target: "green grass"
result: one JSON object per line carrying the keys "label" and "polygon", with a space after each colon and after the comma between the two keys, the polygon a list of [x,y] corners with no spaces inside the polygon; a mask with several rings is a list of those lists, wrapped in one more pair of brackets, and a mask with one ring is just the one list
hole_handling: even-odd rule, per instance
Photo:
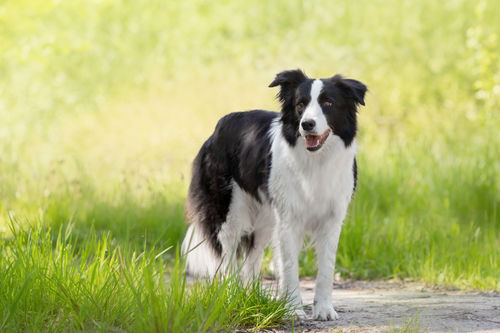
{"label": "green grass", "polygon": [[127,331],[156,332],[192,332],[270,327],[282,324],[291,317],[289,311],[285,306],[286,299],[277,299],[258,282],[244,287],[235,276],[222,280],[203,281],[188,285],[184,276],[182,262],[177,255],[175,260],[167,260],[169,248],[159,251],[153,246],[138,252],[121,246],[114,246],[107,233],[99,237],[91,230],[83,242],[74,241],[70,227],[64,230],[60,229],[56,238],[47,230],[35,227],[28,231],[18,229],[12,223],[12,236],[0,241],[0,265],[2,269],[2,279],[0,283],[0,331],[18,330],[29,331],[106,331],[119,329]]}
{"label": "green grass", "polygon": [[413,333],[426,332],[429,330],[428,327],[422,325],[421,319],[418,312],[411,317],[404,316],[403,321],[400,325],[396,326],[391,322],[389,329],[385,332],[390,333]]}
{"label": "green grass", "polygon": [[[255,108],[278,109],[274,90],[266,87],[279,70],[300,67],[312,76],[326,77],[338,72],[365,82],[370,90],[359,114],[359,187],[344,225],[336,265],[342,276],[365,279],[404,278],[480,290],[499,290],[500,261],[500,155],[499,151],[500,105],[500,6],[494,1],[354,1],[260,1],[249,4],[242,0],[208,3],[204,1],[167,1],[5,1],[0,6],[0,238],[3,243],[0,276],[7,276],[2,285],[1,324],[10,329],[69,327],[73,330],[109,328],[152,329],[140,302],[153,302],[161,326],[168,322],[167,284],[175,282],[175,274],[163,284],[146,282],[162,272],[171,274],[177,262],[174,253],[185,231],[184,200],[189,179],[191,161],[221,115],[231,111]],[[108,311],[97,311],[93,301],[108,278],[121,285]],[[175,313],[188,328],[199,329],[201,317],[185,317],[197,312],[188,307]],[[78,280],[76,272],[90,271],[94,264],[103,269],[102,281]],[[314,256],[309,250],[301,258],[301,275],[311,275],[315,273]],[[115,259],[103,263],[97,254],[104,241]],[[130,268],[134,283],[127,286],[122,261]],[[71,225],[71,238],[58,238],[59,230],[65,230]],[[212,329],[237,325],[221,319]],[[12,232],[9,221],[16,220],[21,231]],[[144,293],[145,301],[134,296],[134,287]],[[54,260],[56,251],[63,251],[66,259]],[[75,309],[69,296],[84,303]],[[217,291],[221,286],[208,286],[206,293]],[[172,247],[156,261],[155,254]],[[189,287],[183,295],[189,304]],[[37,251],[33,244],[45,244]],[[141,315],[131,316],[130,308]]]}

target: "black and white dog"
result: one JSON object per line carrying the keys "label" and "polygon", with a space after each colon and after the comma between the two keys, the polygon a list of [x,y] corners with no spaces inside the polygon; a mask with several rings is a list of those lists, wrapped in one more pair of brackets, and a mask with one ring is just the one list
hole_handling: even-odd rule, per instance
{"label": "black and white dog", "polygon": [[356,159],[357,106],[364,103],[366,87],[363,83],[337,75],[324,79],[310,79],[299,69],[279,73],[269,87],[281,86],[278,98],[282,104],[281,113],[258,110],[228,114],[219,121],[212,136],[204,143],[193,163],[193,171],[186,204],[187,215],[190,225],[181,249],[187,258],[186,269],[191,274],[199,276],[213,276],[219,271],[226,271],[238,265],[235,253],[243,254],[241,273],[244,280],[248,281],[258,274],[264,249],[272,238],[274,247],[274,266],[279,278],[280,292],[289,294],[300,320],[305,318],[299,290],[298,259],[305,233],[310,233],[317,254],[318,270],[312,319],[331,320],[339,318],[331,302],[336,251],[343,221],[356,186],[357,172]]}

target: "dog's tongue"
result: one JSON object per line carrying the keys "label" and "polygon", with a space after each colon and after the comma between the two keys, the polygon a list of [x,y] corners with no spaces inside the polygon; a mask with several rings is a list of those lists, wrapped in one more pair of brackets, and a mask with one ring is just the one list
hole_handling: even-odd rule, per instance
{"label": "dog's tongue", "polygon": [[313,148],[319,145],[321,136],[311,135],[307,135],[305,138],[306,143],[306,147],[309,148]]}

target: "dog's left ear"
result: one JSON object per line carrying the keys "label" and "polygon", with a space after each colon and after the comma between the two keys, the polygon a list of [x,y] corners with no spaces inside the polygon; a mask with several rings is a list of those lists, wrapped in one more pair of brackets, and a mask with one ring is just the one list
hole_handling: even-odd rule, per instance
{"label": "dog's left ear", "polygon": [[339,75],[335,75],[332,79],[337,82],[337,84],[353,98],[355,102],[364,106],[365,104],[364,99],[367,89],[366,85],[359,81],[351,79],[346,79]]}

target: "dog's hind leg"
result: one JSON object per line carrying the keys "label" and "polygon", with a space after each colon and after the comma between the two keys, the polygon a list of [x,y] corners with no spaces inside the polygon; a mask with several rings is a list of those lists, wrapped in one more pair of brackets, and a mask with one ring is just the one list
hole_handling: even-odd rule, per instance
{"label": "dog's hind leg", "polygon": [[252,221],[249,206],[249,200],[248,196],[237,184],[233,183],[233,188],[231,202],[225,223],[223,223],[217,236],[222,248],[221,256],[222,262],[220,272],[224,274],[229,274],[235,272],[238,268],[237,263],[238,251],[242,237],[245,235],[250,235],[253,231]]}
{"label": "dog's hind leg", "polygon": [[246,253],[241,273],[242,280],[246,284],[250,283],[254,279],[259,276],[262,259],[264,251],[270,240],[272,236],[273,229],[273,225],[272,221],[266,221],[267,223],[254,231],[252,235],[252,240],[246,250]]}
{"label": "dog's hind leg", "polygon": [[219,268],[219,272],[225,275],[229,275],[237,270],[237,261],[238,249],[242,235],[244,233],[240,225],[231,220],[227,220],[222,226],[220,231],[218,235],[218,238],[222,248],[221,259],[221,267]]}

